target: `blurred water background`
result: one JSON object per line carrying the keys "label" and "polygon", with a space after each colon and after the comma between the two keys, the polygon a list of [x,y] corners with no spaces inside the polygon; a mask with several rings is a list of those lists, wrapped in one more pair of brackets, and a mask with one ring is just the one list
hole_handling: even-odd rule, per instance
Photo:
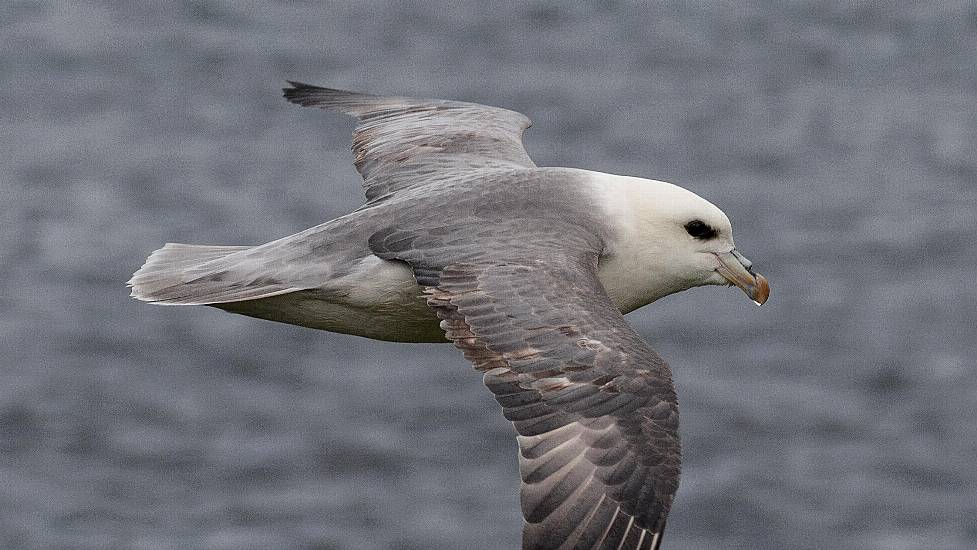
{"label": "blurred water background", "polygon": [[0,547],[7,549],[517,549],[520,526],[515,440],[479,375],[448,345],[395,345],[264,322],[205,308],[162,308],[134,302],[123,285],[147,254],[167,241],[207,244],[259,244],[341,215],[361,204],[360,181],[348,155],[350,119],[286,104],[278,91],[286,78],[367,91],[479,101],[523,111],[536,122],[525,141],[537,164],[574,166],[668,180],[690,188],[722,207],[733,221],[739,247],[773,283],[771,301],[757,309],[737,289],[703,288],[664,299],[629,318],[674,368],[683,413],[684,474],[664,549],[964,549],[977,547],[977,373],[974,361],[977,246],[977,7],[971,2],[602,2],[574,7],[564,3],[406,2],[38,2],[5,1],[0,9],[0,342]]}

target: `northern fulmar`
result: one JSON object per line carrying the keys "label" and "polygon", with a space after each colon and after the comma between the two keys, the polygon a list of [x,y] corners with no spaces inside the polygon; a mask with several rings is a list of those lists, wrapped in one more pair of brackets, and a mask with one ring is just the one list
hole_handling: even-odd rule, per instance
{"label": "northern fulmar", "polygon": [[669,367],[626,321],[622,315],[670,294],[701,285],[736,285],[759,305],[768,298],[769,286],[734,245],[729,219],[719,208],[686,189],[664,182],[577,169],[535,166],[520,141],[531,120],[517,112],[465,102],[378,96],[290,82],[283,95],[290,103],[342,112],[358,118],[352,145],[356,168],[362,177],[367,202],[350,214],[260,246],[209,246],[169,243],[153,253],[129,281],[133,298],[158,304],[207,305],[255,317],[380,340],[403,342],[453,342],[479,372],[518,434],[524,549],[658,549],[679,480],[680,452],[677,402]]}

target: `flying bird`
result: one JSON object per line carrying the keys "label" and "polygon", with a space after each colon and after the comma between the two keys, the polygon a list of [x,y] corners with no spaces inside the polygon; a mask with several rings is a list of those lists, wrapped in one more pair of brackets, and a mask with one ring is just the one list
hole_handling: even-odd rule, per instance
{"label": "flying bird", "polygon": [[292,103],[344,113],[358,118],[352,144],[355,166],[362,177],[367,202],[349,214],[261,246],[209,246],[169,243],[154,252],[128,282],[133,298],[158,304],[206,305],[245,315],[380,340],[404,342],[453,342],[479,372],[518,434],[524,549],[658,549],[680,478],[679,412],[669,367],[626,321],[622,315],[670,294],[701,285],[736,285],[759,306],[770,295],[767,281],[735,247],[729,218],[717,207],[686,189],[664,182],[577,169],[535,166],[520,141],[531,120],[517,112],[472,103],[370,95],[291,82],[283,96]]}

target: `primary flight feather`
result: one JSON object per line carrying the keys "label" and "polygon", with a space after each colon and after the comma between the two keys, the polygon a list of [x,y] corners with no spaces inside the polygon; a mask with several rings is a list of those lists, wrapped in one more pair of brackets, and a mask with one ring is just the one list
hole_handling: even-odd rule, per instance
{"label": "primary flight feather", "polygon": [[702,285],[736,285],[759,305],[768,298],[769,284],[734,247],[729,220],[721,210],[688,190],[663,182],[575,169],[536,167],[520,142],[530,119],[514,111],[463,102],[375,96],[290,82],[283,95],[293,103],[346,113],[360,119],[353,136],[354,163],[363,180],[367,202],[353,213],[258,247],[169,244],[154,252],[129,282],[134,298],[159,304],[206,305],[261,318],[383,340],[409,342],[453,342],[480,372],[518,434],[524,549],[657,549],[679,480],[680,458],[677,404],[669,367],[625,321],[623,314],[675,292]]}

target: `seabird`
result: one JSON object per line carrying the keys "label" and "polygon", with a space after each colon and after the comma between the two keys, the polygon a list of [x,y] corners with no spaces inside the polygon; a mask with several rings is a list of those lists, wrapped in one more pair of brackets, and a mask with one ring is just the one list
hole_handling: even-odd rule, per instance
{"label": "seabird", "polygon": [[622,315],[670,294],[701,285],[736,285],[759,306],[770,295],[767,282],[735,247],[728,218],[718,207],[686,189],[664,182],[576,169],[535,166],[520,141],[531,120],[518,112],[466,102],[377,96],[290,82],[283,95],[291,103],[345,113],[358,118],[352,145],[356,168],[362,177],[367,202],[353,213],[260,246],[207,246],[170,243],[152,253],[128,283],[135,298],[156,304],[205,305],[260,318],[386,341],[454,343],[479,371],[518,434],[524,549],[658,549],[679,479],[680,455],[677,402],[669,367],[626,321]]}

